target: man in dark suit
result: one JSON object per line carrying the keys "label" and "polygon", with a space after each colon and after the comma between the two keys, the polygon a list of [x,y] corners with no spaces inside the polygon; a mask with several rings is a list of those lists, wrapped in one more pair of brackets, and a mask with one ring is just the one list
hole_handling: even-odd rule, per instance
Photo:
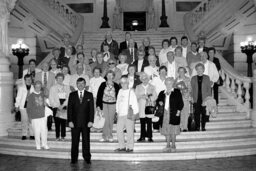
{"label": "man in dark suit", "polygon": [[200,38],[198,41],[198,46],[197,51],[198,53],[203,52],[203,51],[208,53],[208,47],[205,46],[205,39],[204,38]]}
{"label": "man in dark suit", "polygon": [[[125,41],[121,42],[120,45],[119,53],[120,53],[124,50],[129,48],[129,40],[130,40],[132,36],[130,32],[126,32],[125,35]],[[138,47],[137,48],[137,44],[138,43],[134,42],[134,48],[137,49]]]}
{"label": "man in dark suit", "polygon": [[71,129],[72,142],[71,153],[71,164],[76,164],[78,159],[79,149],[80,132],[81,134],[82,132],[82,147],[83,157],[85,161],[87,164],[91,164],[90,142],[90,127],[92,127],[94,119],[94,102],[92,93],[88,92],[85,90],[86,84],[86,82],[84,78],[79,78],[77,81],[77,86],[78,90],[71,93],[70,94],[68,102],[68,120],[69,126]]}
{"label": "man in dark suit", "polygon": [[135,43],[133,39],[130,39],[129,42],[129,48],[122,51],[122,53],[126,55],[127,57],[126,63],[131,64],[133,64],[134,61],[138,59],[137,52],[137,48],[135,48]]}
{"label": "man in dark suit", "polygon": [[145,53],[144,49],[139,49],[138,53],[137,51],[138,57],[137,61],[136,59],[135,62],[132,64],[135,65],[136,69],[137,74],[138,73],[143,72],[145,67],[148,66],[149,66],[149,64],[148,60],[145,59]]}

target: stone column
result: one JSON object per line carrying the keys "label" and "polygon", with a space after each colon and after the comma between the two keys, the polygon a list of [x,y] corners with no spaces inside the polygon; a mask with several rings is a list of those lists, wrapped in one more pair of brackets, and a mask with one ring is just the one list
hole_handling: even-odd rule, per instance
{"label": "stone column", "polygon": [[168,23],[167,22],[167,18],[169,17],[166,16],[165,5],[165,0],[162,0],[162,16],[160,18],[161,22],[159,27],[169,27]]}
{"label": "stone column", "polygon": [[252,126],[255,127],[256,127],[256,70],[254,70],[253,73],[253,79],[252,77],[253,81],[252,79],[253,83],[252,84],[254,92],[253,90],[253,100],[254,98],[253,103],[253,109],[251,113]]}
{"label": "stone column", "polygon": [[10,68],[10,62],[8,57],[9,53],[8,42],[8,24],[11,10],[14,8],[16,0],[1,0],[0,3],[0,136],[5,136],[9,133],[7,133],[7,129],[13,126],[14,120],[14,114],[11,114],[11,110],[13,107],[13,85],[14,81],[13,78],[13,74],[14,73],[10,72],[9,66]]}
{"label": "stone column", "polygon": [[109,21],[109,17],[107,15],[107,0],[104,0],[103,11],[102,24],[100,28],[110,28],[108,21]]}

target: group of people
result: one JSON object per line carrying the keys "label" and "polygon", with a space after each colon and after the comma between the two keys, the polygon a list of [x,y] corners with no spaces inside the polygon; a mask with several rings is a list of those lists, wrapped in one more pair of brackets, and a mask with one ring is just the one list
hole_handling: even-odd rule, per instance
{"label": "group of people", "polygon": [[[205,101],[214,91],[214,98],[218,104],[218,90],[221,68],[218,60],[215,56],[216,49],[205,47],[205,40],[201,39],[197,42],[192,42],[189,47],[188,37],[182,36],[180,46],[176,37],[162,40],[162,48],[157,55],[154,47],[150,45],[150,38],[143,39],[142,45],[138,47],[130,32],[126,32],[124,41],[119,44],[112,38],[111,33],[107,33],[99,49],[92,49],[90,56],[85,56],[82,45],[72,46],[68,36],[64,36],[64,47],[52,49],[53,56],[49,63],[43,63],[41,69],[36,68],[36,61],[32,59],[29,63],[29,68],[23,71],[23,82],[19,87],[16,99],[15,108],[21,112],[22,130],[22,140],[26,139],[28,135],[33,139],[34,135],[38,151],[42,147],[48,150],[47,139],[47,131],[51,129],[53,119],[55,123],[56,141],[65,141],[66,131],[66,125],[71,128],[72,143],[71,152],[71,162],[76,164],[78,157],[78,150],[80,134],[82,132],[83,156],[86,162],[90,163],[91,156],[90,151],[90,130],[94,124],[94,116],[102,113],[105,120],[102,132],[101,142],[113,142],[114,138],[112,133],[115,118],[117,118],[117,131],[118,147],[115,152],[132,152],[134,148],[134,134],[135,130],[134,123],[137,118],[140,122],[140,137],[136,142],[154,142],[152,132],[159,132],[166,137],[167,145],[164,152],[175,151],[176,136],[182,131],[188,131],[188,119],[191,107],[193,104],[196,126],[196,131],[205,131],[205,124],[207,120]],[[127,131],[127,146],[125,143],[124,132]],[[52,116],[47,116],[52,111]]]}

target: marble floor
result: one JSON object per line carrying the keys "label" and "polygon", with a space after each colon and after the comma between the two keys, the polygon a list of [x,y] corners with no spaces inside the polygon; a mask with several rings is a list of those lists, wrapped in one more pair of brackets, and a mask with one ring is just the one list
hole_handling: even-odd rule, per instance
{"label": "marble floor", "polygon": [[92,165],[86,165],[83,161],[79,161],[76,166],[70,166],[69,160],[51,159],[38,158],[30,157],[16,156],[4,155],[0,154],[0,171],[66,171],[73,170],[96,171],[145,171],[174,171],[178,170],[185,171],[223,171],[256,171],[256,155],[252,156],[236,157],[231,158],[211,159],[196,160],[178,161],[167,161],[137,162],[101,161],[92,161]]}

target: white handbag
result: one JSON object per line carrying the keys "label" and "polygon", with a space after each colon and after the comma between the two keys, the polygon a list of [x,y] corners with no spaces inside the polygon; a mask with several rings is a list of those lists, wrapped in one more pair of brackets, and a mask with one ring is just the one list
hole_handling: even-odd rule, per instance
{"label": "white handbag", "polygon": [[93,128],[99,129],[103,128],[105,122],[105,118],[103,117],[103,113],[98,111],[96,111],[93,125]]}

